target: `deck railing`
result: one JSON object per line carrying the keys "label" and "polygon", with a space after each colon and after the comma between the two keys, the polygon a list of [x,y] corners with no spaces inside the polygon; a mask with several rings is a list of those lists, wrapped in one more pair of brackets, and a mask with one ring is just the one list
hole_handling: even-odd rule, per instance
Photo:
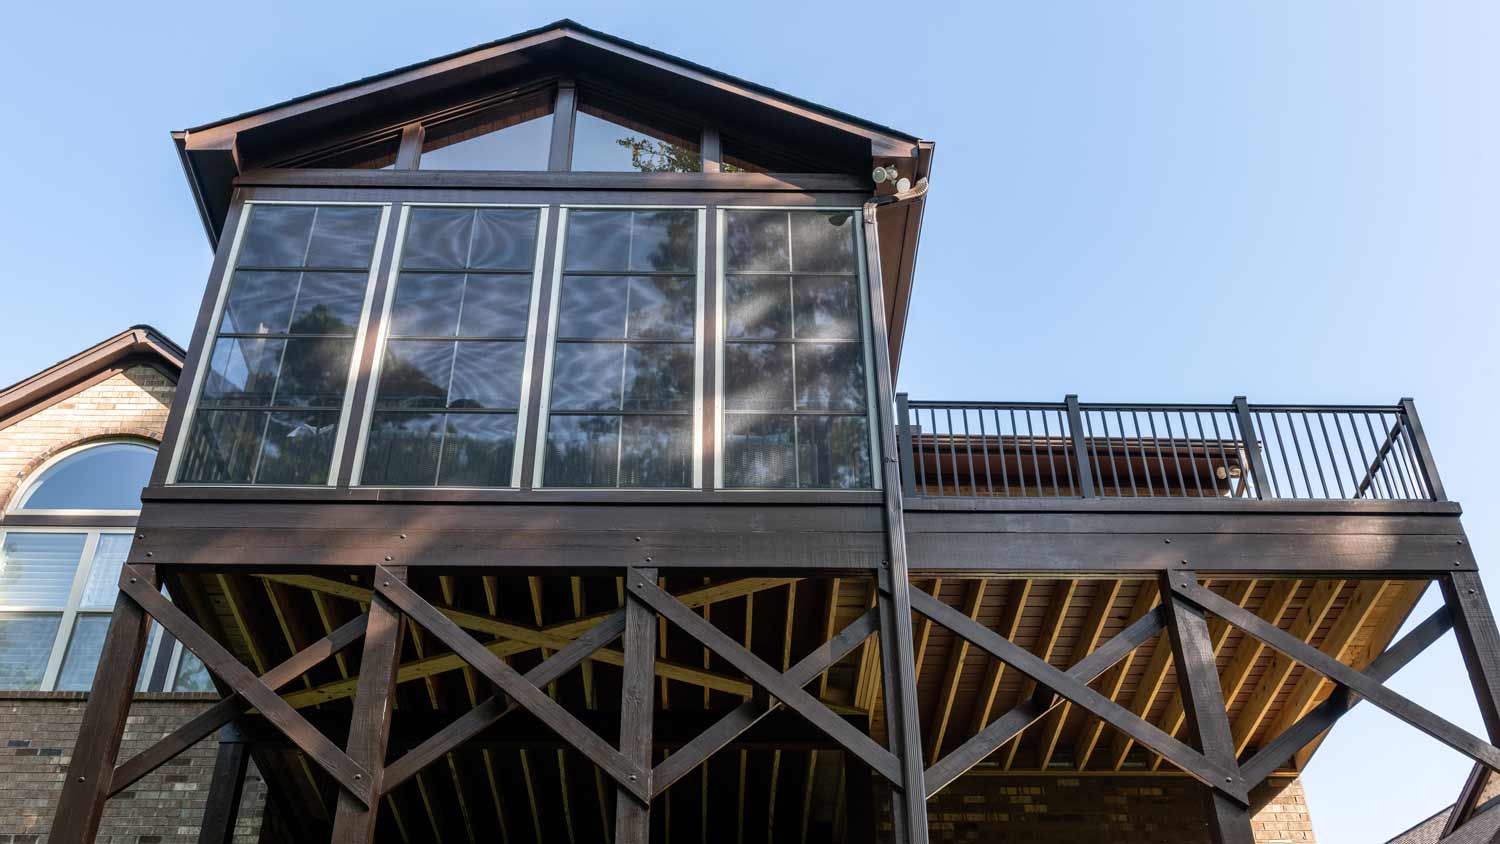
{"label": "deck railing", "polygon": [[1141,497],[1432,501],[1445,498],[1413,404],[1409,399],[1391,406],[1325,406],[1251,405],[1241,396],[1226,404],[1082,404],[1072,395],[1059,402],[916,402],[898,395],[898,441],[906,496],[1058,498]]}

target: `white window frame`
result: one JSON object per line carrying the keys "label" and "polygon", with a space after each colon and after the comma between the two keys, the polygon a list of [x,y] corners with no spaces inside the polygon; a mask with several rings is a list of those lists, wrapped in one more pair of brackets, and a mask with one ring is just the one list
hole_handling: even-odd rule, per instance
{"label": "white window frame", "polygon": [[379,332],[370,375],[367,397],[358,435],[351,486],[362,486],[362,474],[389,333],[394,296],[399,279],[411,208],[430,207],[477,208],[519,208],[539,211],[523,364],[520,399],[518,403],[516,440],[509,486],[501,487],[367,485],[373,489],[412,489],[475,490],[516,488],[520,486],[522,457],[525,453],[525,427],[529,412],[532,372],[537,331],[550,208],[546,205],[526,203],[415,202],[403,204],[396,232],[396,245],[386,275],[385,298],[380,311]]}
{"label": "white window frame", "polygon": [[[716,301],[717,317],[716,340],[715,428],[717,440],[714,451],[714,489],[726,492],[773,492],[789,494],[864,493],[882,490],[880,427],[873,349],[873,324],[871,316],[866,250],[861,207],[732,205],[718,207],[716,223]],[[866,413],[872,485],[868,488],[836,489],[812,487],[727,487],[724,482],[725,428],[724,385],[726,381],[724,363],[727,340],[727,312],[725,306],[725,292],[727,285],[725,237],[727,213],[737,211],[824,212],[849,212],[854,230],[856,267],[860,304],[861,333],[866,379]]]}
{"label": "white window frame", "polygon": [[94,564],[100,539],[104,535],[132,535],[133,529],[77,527],[25,527],[0,529],[0,546],[12,535],[83,535],[85,538],[65,602],[61,604],[16,605],[0,602],[0,612],[9,615],[33,615],[60,616],[59,624],[38,690],[53,691],[73,632],[75,622],[80,615],[100,615],[109,616],[113,608],[82,607],[82,598]]}
{"label": "white window frame", "polygon": [[199,399],[207,374],[243,239],[256,207],[275,205],[306,206],[347,206],[380,208],[381,212],[374,242],[360,318],[355,334],[339,421],[326,482],[321,485],[300,485],[192,483],[183,486],[278,488],[336,487],[340,473],[343,447],[346,440],[359,370],[359,362],[369,326],[375,287],[379,273],[392,202],[376,202],[303,200],[249,200],[244,202],[219,281],[215,301],[204,342],[196,360],[195,375],[189,389],[186,408],[169,462],[167,484],[177,484],[183,455],[190,442],[192,430],[199,408]]}
{"label": "white window frame", "polygon": [[549,487],[543,484],[550,408],[550,398],[564,268],[568,217],[571,210],[625,211],[650,210],[696,211],[697,241],[694,323],[694,394],[692,410],[692,479],[689,487],[643,488],[648,491],[678,491],[702,489],[702,477],[704,348],[706,262],[707,207],[702,205],[585,204],[561,205],[557,225],[548,319],[548,339],[543,368],[532,483],[534,488],[572,491],[638,493],[644,490],[639,487]]}

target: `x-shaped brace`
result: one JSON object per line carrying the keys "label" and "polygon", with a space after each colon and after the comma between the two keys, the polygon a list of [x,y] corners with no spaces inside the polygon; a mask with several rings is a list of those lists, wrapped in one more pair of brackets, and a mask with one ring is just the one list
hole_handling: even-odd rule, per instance
{"label": "x-shaped brace", "polygon": [[[227,684],[292,742],[330,775],[345,790],[367,806],[372,805],[374,780],[369,771],[353,761],[347,754],[308,722],[278,695],[272,686],[256,675],[151,585],[151,581],[134,567],[127,565],[122,570],[120,588],[134,601],[203,662],[206,667]],[[267,674],[271,680],[280,679]]]}

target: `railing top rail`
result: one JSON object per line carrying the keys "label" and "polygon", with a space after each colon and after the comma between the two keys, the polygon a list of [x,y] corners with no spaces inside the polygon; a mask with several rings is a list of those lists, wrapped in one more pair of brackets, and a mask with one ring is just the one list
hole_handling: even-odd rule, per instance
{"label": "railing top rail", "polygon": [[952,401],[910,400],[907,405],[912,409],[938,409],[1001,410],[1061,410],[1066,408],[1065,402],[1018,402],[1014,401],[998,402]]}
{"label": "railing top rail", "polygon": [[1309,413],[1361,413],[1368,412],[1401,413],[1403,409],[1400,405],[1295,405],[1249,404],[1248,409],[1252,412]]}

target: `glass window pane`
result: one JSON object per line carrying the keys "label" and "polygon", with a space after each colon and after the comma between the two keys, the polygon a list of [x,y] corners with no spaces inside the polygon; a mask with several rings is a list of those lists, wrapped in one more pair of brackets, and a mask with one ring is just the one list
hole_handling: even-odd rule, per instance
{"label": "glass window pane", "polygon": [[389,332],[391,336],[423,336],[440,337],[453,336],[457,327],[464,295],[465,277],[459,273],[428,274],[404,272],[400,275],[392,306]]}
{"label": "glass window pane", "polygon": [[857,278],[853,276],[800,276],[794,283],[795,325],[797,337],[807,339],[860,339],[860,310]]}
{"label": "glass window pane", "polygon": [[693,460],[692,449],[693,419],[689,416],[626,416],[621,421],[620,485],[635,487],[687,487],[691,485]]}
{"label": "glass window pane", "polygon": [[725,347],[724,395],[726,411],[744,410],[756,411],[793,409],[792,346],[788,344],[732,343]]}
{"label": "glass window pane", "polygon": [[119,442],[97,445],[76,452],[55,463],[37,478],[21,500],[20,510],[48,510],[71,509],[96,510],[140,510],[140,491],[148,482],[156,457],[156,449],[143,444]]}
{"label": "glass window pane", "polygon": [[286,341],[278,339],[240,338],[219,338],[214,345],[200,398],[200,406],[263,406],[271,403]]}
{"label": "glass window pane", "polygon": [[727,271],[761,271],[786,272],[791,269],[789,247],[787,212],[779,211],[752,210],[727,212],[725,216],[725,263]]}
{"label": "glass window pane", "polygon": [[693,408],[694,386],[694,347],[687,344],[658,344],[630,344],[626,349],[623,406],[628,410],[687,411]]}
{"label": "glass window pane", "polygon": [[626,336],[632,339],[653,339],[692,340],[695,332],[694,306],[696,297],[696,280],[691,277],[632,277],[629,282],[629,310]]}
{"label": "glass window pane", "polygon": [[304,266],[320,268],[367,268],[371,262],[382,209],[373,207],[323,205],[318,207]]}
{"label": "glass window pane", "polygon": [[624,345],[616,343],[558,343],[555,350],[554,368],[550,407],[557,410],[621,410],[621,400],[624,357]]}
{"label": "glass window pane", "polygon": [[301,275],[299,271],[257,271],[241,270],[233,274],[220,329],[221,333],[258,334],[276,334],[285,332],[289,325]]}
{"label": "glass window pane", "polygon": [[620,416],[553,416],[549,419],[544,477],[547,485],[557,487],[579,487],[616,486],[617,477]]}
{"label": "glass window pane", "polygon": [[215,688],[210,673],[198,657],[183,646],[171,690],[179,692],[214,692]]}
{"label": "glass window pane", "polygon": [[402,413],[376,412],[372,418],[361,479],[363,484],[427,486],[436,482],[438,457],[442,439],[443,413]]}
{"label": "glass window pane", "polygon": [[393,340],[387,343],[380,375],[380,384],[376,401],[376,408],[441,408],[446,406],[452,371],[455,343],[451,341],[427,341]]}
{"label": "glass window pane", "polygon": [[324,338],[297,338],[287,340],[280,375],[272,404],[279,406],[320,407],[337,407],[342,403],[353,350],[353,340]]}
{"label": "glass window pane", "polygon": [[59,691],[85,691],[90,689],[98,664],[111,616],[106,614],[82,614],[76,617],[72,634],[69,640],[55,687]]}
{"label": "glass window pane", "polygon": [[566,249],[565,269],[571,271],[622,271],[629,267],[631,247],[631,213],[626,211],[570,210],[567,216]]}
{"label": "glass window pane", "polygon": [[510,270],[530,272],[534,269],[535,249],[540,212],[534,209],[496,208],[481,208],[476,210],[476,220],[468,268],[492,270]]}
{"label": "glass window pane", "polygon": [[338,412],[272,412],[268,422],[256,482],[267,484],[324,484],[327,480],[339,417]]}
{"label": "glass window pane", "polygon": [[514,414],[487,414],[448,414],[446,422],[446,434],[438,483],[447,486],[507,486],[511,485],[517,421]]}
{"label": "glass window pane", "polygon": [[725,297],[727,335],[728,339],[767,339],[791,337],[791,283],[788,276],[776,275],[731,275],[726,278]]}
{"label": "glass window pane", "polygon": [[797,421],[797,452],[800,486],[805,487],[848,489],[868,488],[873,484],[869,456],[869,432],[866,418],[856,416],[798,416]]}
{"label": "glass window pane", "polygon": [[458,343],[447,406],[451,408],[513,410],[519,408],[520,392],[525,346],[522,342],[467,341]]}
{"label": "glass window pane", "polygon": [[466,280],[459,331],[460,336],[522,337],[526,336],[529,317],[532,278],[528,275],[469,275]]}
{"label": "glass window pane", "polygon": [[54,614],[0,614],[0,689],[13,690],[35,690],[39,689],[59,628],[61,616]]}
{"label": "glass window pane", "polygon": [[558,323],[558,337],[566,339],[616,339],[625,337],[629,278],[616,276],[564,276]]}
{"label": "glass window pane", "polygon": [[793,254],[792,269],[798,272],[838,272],[853,273],[857,269],[854,242],[853,214],[847,211],[831,212],[800,211],[791,213],[791,237]]}
{"label": "glass window pane", "polygon": [[251,209],[249,221],[240,248],[237,265],[241,267],[303,267],[316,210],[313,206],[279,205],[253,205]]}
{"label": "glass window pane", "polygon": [[0,546],[0,607],[29,608],[61,608],[66,605],[87,536],[81,533],[43,533],[9,532]]}
{"label": "glass window pane", "polygon": [[534,171],[548,169],[553,114],[548,114],[495,130],[488,130],[482,126],[436,141],[445,145],[423,150],[420,162],[421,170],[511,170]]}
{"label": "glass window pane", "polygon": [[724,417],[725,430],[724,435],[725,454],[723,464],[725,486],[733,487],[766,488],[792,488],[796,486],[796,458],[794,442],[794,417],[782,415],[773,416],[729,414]]}
{"label": "glass window pane", "polygon": [[859,343],[806,343],[796,345],[796,375],[797,409],[856,411],[864,409],[867,404],[863,349]]}
{"label": "glass window pane", "polygon": [[261,411],[199,411],[191,427],[191,434],[179,468],[178,480],[191,483],[247,483],[251,482],[268,413]]}
{"label": "glass window pane", "polygon": [[630,248],[629,269],[636,271],[681,272],[693,272],[696,268],[697,238],[697,212],[693,210],[639,210],[631,212],[633,216]]}
{"label": "glass window pane", "polygon": [[418,207],[410,211],[406,241],[403,250],[402,267],[406,269],[462,269],[466,267],[473,238],[474,213],[472,208]]}
{"label": "glass window pane", "polygon": [[308,272],[303,275],[294,312],[288,334],[325,334],[353,336],[357,328],[363,307],[368,275],[361,273]]}
{"label": "glass window pane", "polygon": [[113,607],[118,590],[119,577],[132,541],[132,534],[104,533],[99,538],[81,601],[81,607],[109,609]]}
{"label": "glass window pane", "polygon": [[697,172],[701,170],[701,159],[697,143],[681,138],[668,139],[636,122],[628,126],[613,119],[606,119],[599,110],[581,106],[576,115],[571,166],[573,171],[654,172]]}

